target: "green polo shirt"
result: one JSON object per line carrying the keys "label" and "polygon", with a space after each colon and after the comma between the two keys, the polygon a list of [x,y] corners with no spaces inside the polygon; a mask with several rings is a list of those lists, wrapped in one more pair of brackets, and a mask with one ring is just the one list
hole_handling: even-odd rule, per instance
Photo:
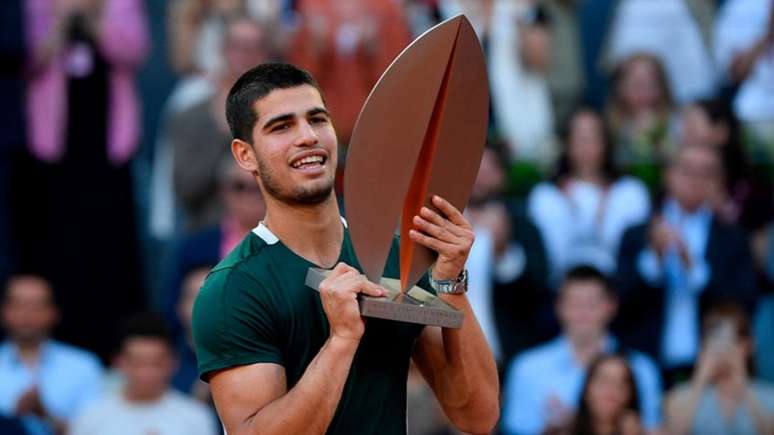
{"label": "green polo shirt", "polygon": [[[284,366],[289,390],[294,387],[329,336],[329,324],[321,304],[319,293],[305,285],[306,270],[314,265],[292,252],[263,225],[259,225],[209,274],[195,303],[193,317],[193,332],[200,375],[204,380],[214,371],[230,367],[258,363],[274,363]],[[409,363],[415,341],[422,329],[420,325],[369,318],[364,333],[355,356],[336,412],[328,430],[327,434],[406,434],[406,386]],[[362,271],[354,253],[349,234],[346,228],[339,260]],[[384,275],[391,278],[399,277],[398,244],[396,239],[391,250]]]}

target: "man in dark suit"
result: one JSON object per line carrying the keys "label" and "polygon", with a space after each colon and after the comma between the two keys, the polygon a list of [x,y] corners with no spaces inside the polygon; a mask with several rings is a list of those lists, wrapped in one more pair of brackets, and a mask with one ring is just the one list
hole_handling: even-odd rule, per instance
{"label": "man in dark suit", "polygon": [[622,306],[618,321],[619,334],[628,344],[651,354],[659,360],[664,368],[667,382],[679,380],[686,376],[695,359],[699,346],[699,321],[701,309],[710,301],[733,300],[752,312],[758,295],[750,249],[746,236],[740,228],[723,223],[712,210],[712,199],[721,185],[721,162],[719,153],[713,147],[684,145],[676,153],[666,169],[666,195],[660,213],[654,215],[647,224],[630,228],[625,234],[620,247],[616,282]]}

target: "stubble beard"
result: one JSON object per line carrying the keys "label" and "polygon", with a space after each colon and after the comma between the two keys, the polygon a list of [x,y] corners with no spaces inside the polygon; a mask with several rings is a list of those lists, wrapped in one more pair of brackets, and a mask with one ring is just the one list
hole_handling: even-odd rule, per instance
{"label": "stubble beard", "polygon": [[281,185],[275,178],[271,169],[260,160],[258,162],[261,184],[268,195],[279,201],[289,205],[300,206],[308,206],[317,205],[327,200],[332,194],[334,183],[333,179],[326,180],[325,184],[315,188],[306,188],[299,186],[292,187],[289,192],[281,187]]}

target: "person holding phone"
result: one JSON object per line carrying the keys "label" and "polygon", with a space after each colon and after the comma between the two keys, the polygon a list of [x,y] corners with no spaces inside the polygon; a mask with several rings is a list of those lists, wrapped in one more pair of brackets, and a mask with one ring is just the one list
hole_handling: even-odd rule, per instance
{"label": "person holding phone", "polygon": [[742,308],[731,302],[721,302],[709,308],[703,318],[702,350],[692,380],[675,388],[667,397],[665,404],[666,428],[671,435],[699,434],[703,435],[740,434],[753,434],[766,435],[774,433],[774,385],[754,379],[749,365],[754,352],[749,319]]}

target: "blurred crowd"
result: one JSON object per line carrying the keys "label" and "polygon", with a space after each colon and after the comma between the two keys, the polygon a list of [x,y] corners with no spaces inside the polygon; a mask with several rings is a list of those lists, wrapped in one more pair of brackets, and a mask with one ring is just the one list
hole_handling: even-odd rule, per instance
{"label": "blurred crowd", "polygon": [[[245,70],[265,61],[287,61],[309,70],[323,87],[344,156],[359,110],[382,72],[412,39],[442,20],[464,12],[474,26],[487,57],[491,102],[488,140],[467,213],[477,238],[469,258],[469,297],[502,371],[502,417],[497,431],[510,435],[774,434],[774,0],[167,0],[1,0],[0,9],[0,308],[4,341],[0,342],[0,434],[215,434],[220,430],[206,384],[198,380],[190,333],[192,303],[208,271],[258,223],[266,208],[254,179],[231,161],[224,105],[228,89]],[[419,435],[453,434],[420,377],[413,370],[408,385],[409,433]],[[338,187],[347,162],[341,158]]]}

